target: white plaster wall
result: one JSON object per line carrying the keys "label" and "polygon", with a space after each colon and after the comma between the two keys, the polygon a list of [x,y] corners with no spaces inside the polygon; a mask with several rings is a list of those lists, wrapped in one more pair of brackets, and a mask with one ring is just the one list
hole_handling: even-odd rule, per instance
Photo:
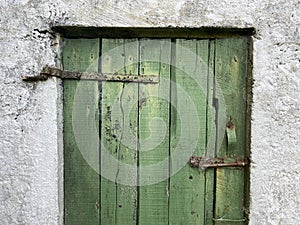
{"label": "white plaster wall", "polygon": [[252,153],[250,225],[266,224],[271,225],[295,225],[300,224],[300,111],[300,31],[300,0],[294,0],[222,0],[168,0],[137,0],[133,1],[121,0],[0,0],[0,151],[0,225],[27,224],[34,225],[59,224],[61,220],[59,213],[59,177],[61,173],[59,151],[59,145],[61,136],[59,110],[61,105],[59,94],[60,84],[54,79],[34,84],[26,84],[20,80],[20,75],[33,75],[39,72],[45,64],[55,65],[57,44],[49,31],[51,26],[56,25],[106,26],[144,26],[148,27],[159,26],[180,26],[199,27],[203,26],[254,27],[257,31],[254,40],[254,101],[252,119]]}

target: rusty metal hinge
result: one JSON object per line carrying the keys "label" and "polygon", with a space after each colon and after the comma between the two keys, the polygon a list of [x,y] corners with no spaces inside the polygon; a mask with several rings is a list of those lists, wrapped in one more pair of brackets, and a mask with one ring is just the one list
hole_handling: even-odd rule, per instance
{"label": "rusty metal hinge", "polygon": [[75,72],[71,71],[63,70],[56,68],[45,66],[47,67],[44,67],[40,74],[36,76],[23,76],[22,79],[24,81],[33,81],[31,82],[38,81],[42,81],[46,80],[50,77],[57,77],[62,79],[85,80],[105,81],[120,82],[125,82],[148,83],[158,83],[159,81],[159,76],[157,75],[143,75],[121,74],[116,74],[118,73],[113,74],[107,73],[85,72]]}
{"label": "rusty metal hinge", "polygon": [[247,218],[235,219],[227,219],[221,218],[215,219],[217,218],[213,218],[212,217],[213,221],[218,222],[234,222],[239,223],[247,221]]}
{"label": "rusty metal hinge", "polygon": [[196,167],[202,170],[204,170],[208,168],[212,168],[229,167],[246,167],[244,166],[248,165],[248,159],[244,158],[223,158],[219,157],[217,158],[205,157],[197,156],[194,156],[190,157],[190,166],[192,167]]}

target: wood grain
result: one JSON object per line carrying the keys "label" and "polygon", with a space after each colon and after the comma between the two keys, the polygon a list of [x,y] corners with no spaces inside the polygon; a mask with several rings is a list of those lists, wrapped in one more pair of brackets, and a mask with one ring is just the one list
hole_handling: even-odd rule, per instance
{"label": "wood grain", "polygon": [[[101,125],[101,140],[103,144],[101,151],[101,172],[105,174],[111,174],[114,179],[101,178],[101,223],[114,225],[121,224],[136,224],[137,190],[136,191],[137,177],[137,171],[133,173],[127,173],[121,163],[127,164],[136,168],[137,164],[137,132],[135,131],[131,137],[126,134],[129,130],[130,124],[137,125],[137,106],[138,88],[137,84],[131,83],[113,82],[102,82],[102,102]],[[107,73],[125,73],[128,68],[132,66],[131,71],[133,75],[137,70],[132,64],[126,67],[125,61],[130,57],[137,57],[137,46],[127,48],[124,39],[102,39],[102,60],[101,64],[102,72]],[[122,180],[124,176],[132,182],[133,186],[123,185]],[[114,157],[114,161],[108,161],[104,156],[104,151],[107,151],[110,155]],[[122,143],[128,141],[134,142],[131,148]],[[125,140],[129,137],[134,139],[133,140]],[[127,107],[134,104],[134,108]]]}
{"label": "wood grain", "polygon": [[[206,71],[204,77],[205,80],[201,80],[203,69],[199,59],[207,61],[208,49],[206,40],[201,41],[191,40],[177,39],[175,50],[176,54],[175,63],[175,68],[172,80],[176,85],[172,83],[172,102],[177,103],[172,108],[171,115],[172,119],[171,124],[171,156],[173,156],[171,163],[171,169],[177,167],[178,160],[174,160],[174,149],[179,148],[183,155],[195,145],[194,154],[199,156],[205,154],[206,126],[206,95],[197,82],[202,82],[206,85]],[[178,225],[185,224],[204,224],[204,190],[205,186],[204,173],[200,173],[197,169],[192,168],[187,164],[175,175],[170,180],[170,188],[169,223]],[[187,101],[187,97],[181,94],[179,89],[183,89],[191,101]],[[195,105],[196,111],[192,111],[191,102]],[[198,45],[201,50],[201,52],[198,52]],[[198,58],[197,54],[202,54]],[[178,139],[182,139],[181,143]]]}
{"label": "wood grain", "polygon": [[[217,156],[224,157],[244,156],[245,152],[245,112],[246,102],[244,98],[245,94],[246,66],[246,56],[247,42],[246,38],[234,38],[232,39],[216,39],[216,46],[215,58],[216,66],[216,79],[223,93],[226,105],[226,116],[228,120],[232,117],[234,123],[237,136],[237,143],[238,148],[228,148],[228,143],[226,133],[224,137],[217,137],[223,139],[223,142]],[[229,222],[220,222],[216,221],[215,224],[243,224],[246,222],[234,222],[234,220],[241,221],[244,217],[244,168],[219,168],[216,173],[216,188],[215,211],[215,219],[227,219]],[[229,221],[233,219],[233,223]]]}
{"label": "wood grain", "polygon": [[[79,104],[79,118],[83,123],[90,122],[90,124],[98,124],[98,103],[97,99],[98,93],[98,83],[94,81],[81,81],[65,80],[64,83],[64,201],[65,223],[69,225],[95,224],[99,224],[99,176],[97,172],[93,170],[83,157],[80,151],[86,149],[79,149],[78,144],[80,141],[80,146],[85,145],[94,156],[96,160],[96,164],[99,164],[98,157],[99,159],[98,148],[99,144],[97,139],[85,138],[90,135],[88,132],[88,126],[79,131],[77,130],[80,134],[75,137],[73,123],[73,107]],[[86,39],[67,39],[63,56],[63,61],[64,69],[72,71],[81,71],[98,72],[98,63],[99,39],[90,40]],[[75,98],[77,89],[80,84],[80,89],[84,88],[86,90],[80,98]],[[86,113],[91,109],[93,110],[89,113]]]}
{"label": "wood grain", "polygon": [[[140,42],[140,70],[144,75],[157,74],[160,78],[160,84],[139,84],[139,132],[139,179],[140,184],[139,193],[139,225],[147,225],[168,224],[168,190],[169,162],[168,158],[169,154],[169,109],[170,87],[170,69],[171,47],[171,40],[142,39]],[[163,169],[159,164],[160,162],[166,160]],[[165,177],[167,179],[157,183],[160,179]],[[155,183],[149,186],[144,184]]]}

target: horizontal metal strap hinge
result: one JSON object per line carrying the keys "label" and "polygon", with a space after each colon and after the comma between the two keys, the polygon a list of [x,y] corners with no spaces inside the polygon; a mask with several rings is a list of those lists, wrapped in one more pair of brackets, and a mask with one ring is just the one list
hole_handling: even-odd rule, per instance
{"label": "horizontal metal strap hinge", "polygon": [[213,221],[218,222],[238,222],[236,223],[244,222],[248,219],[245,218],[239,219],[231,219],[217,218],[219,219],[213,218]]}
{"label": "horizontal metal strap hinge", "polygon": [[208,168],[230,167],[246,167],[244,166],[248,165],[248,159],[244,158],[213,158],[207,157],[194,156],[190,157],[190,166],[192,167],[196,167],[202,170],[204,170]]}
{"label": "horizontal metal strap hinge", "polygon": [[157,75],[142,75],[120,74],[101,73],[91,72],[75,72],[63,70],[46,66],[39,75],[35,76],[24,76],[23,75],[22,80],[27,81],[42,81],[46,80],[50,77],[57,77],[62,79],[85,80],[105,81],[120,82],[125,82],[148,83],[158,83],[159,81],[159,76]]}

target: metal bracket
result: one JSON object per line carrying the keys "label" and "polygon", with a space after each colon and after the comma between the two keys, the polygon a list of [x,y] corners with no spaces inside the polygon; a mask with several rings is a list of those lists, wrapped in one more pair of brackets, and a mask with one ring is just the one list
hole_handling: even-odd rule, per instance
{"label": "metal bracket", "polygon": [[190,158],[190,166],[192,167],[196,167],[202,170],[204,170],[208,168],[212,168],[229,167],[246,167],[244,166],[248,165],[248,160],[244,158],[214,158],[197,156],[193,156],[191,157]]}
{"label": "metal bracket", "polygon": [[116,74],[88,72],[75,72],[63,70],[46,66],[39,75],[35,76],[23,76],[21,80],[30,82],[38,81],[42,81],[46,80],[50,77],[57,77],[63,79],[86,80],[104,81],[119,82],[125,82],[148,83],[158,83],[159,81],[159,75],[142,75],[120,74]]}
{"label": "metal bracket", "polygon": [[219,219],[213,218],[213,221],[220,222],[238,222],[236,223],[244,222],[248,219],[245,218],[239,219],[231,219],[217,218]]}

